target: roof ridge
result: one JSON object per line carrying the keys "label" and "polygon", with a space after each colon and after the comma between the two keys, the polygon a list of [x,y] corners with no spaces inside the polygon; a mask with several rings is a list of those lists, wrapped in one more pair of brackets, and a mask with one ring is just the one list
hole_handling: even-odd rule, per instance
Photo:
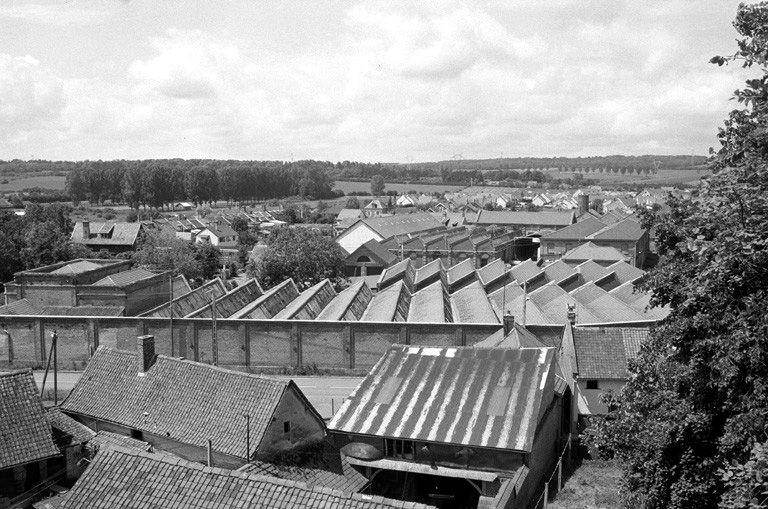
{"label": "roof ridge", "polygon": [[[274,377],[270,377],[258,374],[234,370],[184,358],[175,357],[163,354],[156,354],[157,358],[169,361],[173,361],[185,364],[206,368],[217,371],[236,375],[248,378],[275,382],[280,385],[287,386],[291,379],[285,380]],[[138,352],[119,349],[101,345],[96,351],[110,352],[138,358]]]}

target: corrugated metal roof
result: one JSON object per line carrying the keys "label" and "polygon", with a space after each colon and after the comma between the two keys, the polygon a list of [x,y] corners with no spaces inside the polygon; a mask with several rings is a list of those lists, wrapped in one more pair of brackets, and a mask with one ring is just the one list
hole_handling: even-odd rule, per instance
{"label": "corrugated metal roof", "polygon": [[[341,407],[327,427],[333,431],[439,443],[503,449],[530,452],[541,409],[552,398],[554,381],[554,349],[436,348],[396,345],[387,352]],[[393,381],[397,388],[388,394],[381,391]]]}
{"label": "corrugated metal roof", "polygon": [[385,216],[365,219],[361,220],[369,227],[379,234],[384,239],[397,235],[414,233],[428,229],[442,226],[441,222],[437,220],[430,214],[426,212],[415,212],[408,214],[399,214],[392,216]]}

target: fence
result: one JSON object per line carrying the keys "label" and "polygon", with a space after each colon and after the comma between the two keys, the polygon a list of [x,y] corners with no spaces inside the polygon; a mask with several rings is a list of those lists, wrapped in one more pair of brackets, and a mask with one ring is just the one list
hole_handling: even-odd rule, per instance
{"label": "fence", "polygon": [[126,317],[1,316],[0,322],[0,350],[0,367],[43,367],[53,331],[58,333],[58,369],[82,370],[92,354],[100,345],[129,350],[135,349],[136,336],[150,334],[155,336],[156,352],[243,371],[319,369],[342,373],[366,373],[392,343],[413,344],[441,347],[456,346],[470,346],[500,329],[502,324],[417,323],[391,322],[339,322],[308,320],[274,320],[218,319],[214,322],[204,318],[174,318],[172,335],[168,318]]}

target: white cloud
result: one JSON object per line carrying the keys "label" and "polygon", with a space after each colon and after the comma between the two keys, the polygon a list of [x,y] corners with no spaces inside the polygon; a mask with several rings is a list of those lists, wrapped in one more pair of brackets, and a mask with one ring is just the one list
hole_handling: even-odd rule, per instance
{"label": "white cloud", "polygon": [[[502,151],[508,155],[586,155],[598,153],[702,152],[714,142],[717,125],[732,105],[726,100],[743,76],[737,68],[717,68],[706,63],[714,47],[728,52],[733,33],[688,29],[688,24],[711,26],[715,11],[702,1],[681,0],[637,6],[629,2],[520,1],[514,4],[443,0],[433,3],[364,1],[349,8],[337,34],[307,41],[305,48],[281,53],[250,40],[246,34],[213,33],[191,28],[166,30],[150,39],[124,68],[123,79],[84,77],[58,79],[30,57],[0,60],[0,88],[19,97],[0,96],[0,128],[16,153],[49,152],[51,157],[183,157],[290,158],[389,160],[434,160],[461,153],[468,157],[495,157]],[[286,37],[301,37],[286,26]]]}
{"label": "white cloud", "polygon": [[43,68],[37,60],[30,56],[14,57],[7,54],[0,54],[0,138],[11,137],[14,131],[26,131],[44,126],[49,122],[57,120],[67,101],[63,88],[62,81]]}

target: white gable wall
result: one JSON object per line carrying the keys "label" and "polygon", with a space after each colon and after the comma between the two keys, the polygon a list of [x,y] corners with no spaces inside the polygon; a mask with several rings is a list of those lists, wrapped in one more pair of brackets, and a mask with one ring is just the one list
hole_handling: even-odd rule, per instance
{"label": "white gable wall", "polygon": [[377,233],[371,228],[363,222],[358,222],[336,238],[337,243],[349,253],[353,253],[356,249],[370,240],[375,240],[380,241],[385,239]]}

